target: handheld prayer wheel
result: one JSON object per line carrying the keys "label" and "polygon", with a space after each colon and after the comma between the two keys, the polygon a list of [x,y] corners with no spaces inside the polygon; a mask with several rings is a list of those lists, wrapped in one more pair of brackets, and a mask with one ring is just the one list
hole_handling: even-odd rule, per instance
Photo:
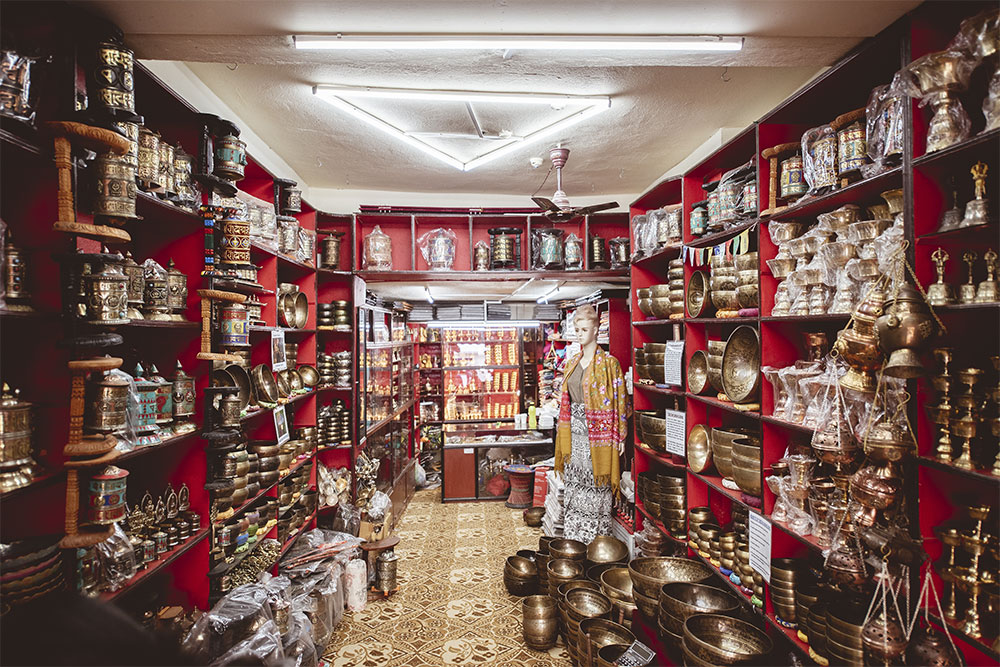
{"label": "handheld prayer wheel", "polygon": [[340,261],[341,245],[344,232],[327,232],[321,243],[321,267],[336,270],[340,268]]}
{"label": "handheld prayer wheel", "polygon": [[159,149],[160,135],[144,126],[139,129],[138,146],[138,162],[137,181],[140,187],[147,191],[155,191],[161,189],[162,185],[160,181],[160,153]]}
{"label": "handheld prayer wheel", "polygon": [[520,256],[520,229],[507,227],[489,228],[491,259],[491,269],[517,269],[521,267]]}
{"label": "handheld prayer wheel", "polygon": [[87,76],[89,108],[113,119],[135,121],[134,74],[134,52],[120,44],[105,41],[96,44],[95,58]]}
{"label": "handheld prayer wheel", "polygon": [[100,269],[87,275],[83,276],[86,308],[86,317],[89,322],[97,324],[112,325],[126,324],[130,321],[128,317],[128,279],[114,263],[106,261]]}
{"label": "handheld prayer wheel", "polygon": [[89,431],[100,433],[114,433],[124,428],[127,422],[127,411],[129,388],[129,381],[117,375],[109,375],[102,372],[92,374],[86,385],[86,407],[84,415],[84,428]]}
{"label": "handheld prayer wheel", "polygon": [[92,477],[89,482],[87,492],[87,523],[94,525],[110,525],[124,518],[125,514],[127,481],[128,471],[114,466],[108,466],[99,474]]}
{"label": "handheld prayer wheel", "polygon": [[606,269],[609,265],[609,259],[606,241],[603,237],[597,236],[591,236],[589,244],[589,265],[591,269],[601,268]]}
{"label": "handheld prayer wheel", "polygon": [[133,320],[140,320],[144,318],[140,310],[144,303],[144,291],[145,283],[143,267],[136,263],[130,251],[126,251],[123,263],[121,268],[127,279],[127,291],[128,317]]}
{"label": "handheld prayer wheel", "polygon": [[25,56],[12,50],[2,50],[0,54],[0,116],[4,116],[30,122],[34,116],[34,102],[31,95],[31,68],[38,59]]}
{"label": "handheld prayer wheel", "polygon": [[214,143],[214,176],[233,182],[242,180],[247,162],[246,151],[246,145],[237,135],[231,133],[216,139]]}
{"label": "handheld prayer wheel", "polygon": [[238,211],[232,208],[225,208],[222,219],[217,223],[221,233],[216,261],[219,266],[233,266],[246,265],[250,263],[250,223],[240,217]]}
{"label": "handheld prayer wheel", "polygon": [[97,157],[94,163],[95,175],[95,186],[93,206],[94,215],[109,219],[108,223],[121,227],[126,219],[136,219],[136,203],[137,189],[134,170],[124,156],[118,156],[111,153],[105,153]]}
{"label": "handheld prayer wheel", "polygon": [[566,239],[564,243],[564,257],[566,270],[582,270],[583,266],[583,247],[582,240],[576,235],[571,233]]}
{"label": "handheld prayer wheel", "polygon": [[3,281],[5,292],[6,305],[8,309],[26,311],[32,310],[29,304],[31,296],[28,284],[28,256],[24,251],[13,243],[12,234],[8,228],[4,245],[3,274]]}
{"label": "handheld prayer wheel", "polygon": [[0,403],[0,491],[5,492],[25,486],[30,483],[32,478],[31,471],[35,463],[32,458],[32,403],[20,399],[20,392],[12,389],[4,382]]}
{"label": "handheld prayer wheel", "polygon": [[842,180],[841,186],[846,185],[849,179],[861,177],[861,168],[867,161],[866,129],[864,124],[865,114],[865,108],[860,108],[837,117],[830,125],[837,133],[837,168]]}
{"label": "handheld prayer wheel", "polygon": [[174,170],[174,164],[175,150],[173,146],[167,142],[161,139],[158,146],[159,160],[158,165],[159,181],[162,186],[164,196],[168,198],[175,198],[177,193],[175,187]]}

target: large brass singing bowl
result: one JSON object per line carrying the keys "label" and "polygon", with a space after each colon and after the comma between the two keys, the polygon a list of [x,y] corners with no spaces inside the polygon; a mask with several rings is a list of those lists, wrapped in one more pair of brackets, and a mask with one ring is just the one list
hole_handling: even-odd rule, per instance
{"label": "large brass singing bowl", "polygon": [[593,563],[610,563],[623,562],[627,561],[629,553],[628,547],[621,541],[613,537],[605,535],[597,535],[590,543],[587,547],[586,556],[587,560]]}
{"label": "large brass singing bowl", "polygon": [[627,567],[616,567],[605,571],[601,574],[600,581],[602,589],[609,598],[627,602],[633,602],[633,583]]}
{"label": "large brass singing bowl", "polygon": [[694,394],[702,394],[708,385],[708,360],[706,354],[702,349],[694,352],[688,363],[687,370],[687,379],[688,391]]}
{"label": "large brass singing bowl", "polygon": [[735,286],[730,290],[713,290],[711,293],[711,300],[713,305],[718,310],[738,310],[740,306],[738,297],[738,293]]}
{"label": "large brass singing bowl", "polygon": [[[715,613],[725,615],[733,615],[740,609],[740,600],[731,593],[709,585],[678,582],[664,585],[661,589],[659,606],[682,623],[689,617],[695,614],[706,613]],[[682,632],[679,628],[676,632]]]}
{"label": "large brass singing bowl", "polygon": [[693,427],[688,435],[687,444],[687,461],[692,471],[696,473],[701,473],[710,467],[712,463],[712,458],[709,432],[705,426],[700,424]]}
{"label": "large brass singing bowl", "polygon": [[549,551],[553,559],[564,559],[576,561],[582,561],[586,557],[587,551],[587,546],[580,541],[569,539],[557,539],[549,543]]}
{"label": "large brass singing bowl", "polygon": [[598,618],[591,618],[580,621],[578,649],[582,657],[587,655],[589,646],[590,655],[596,657],[601,648],[611,645],[631,645],[636,639],[634,634],[627,628],[610,620]]}
{"label": "large brass singing bowl", "polygon": [[658,605],[659,590],[664,584],[676,582],[701,582],[713,576],[711,570],[701,562],[686,558],[662,556],[657,557],[638,558],[629,562],[628,567],[633,583],[633,593],[637,592],[651,599]]}
{"label": "large brass singing bowl", "polygon": [[689,317],[697,318],[708,314],[706,310],[708,287],[705,271],[695,271],[692,275],[686,290],[686,304]]}
{"label": "large brass singing bowl", "polygon": [[728,398],[735,403],[751,402],[755,397],[760,385],[760,366],[761,354],[759,333],[755,327],[747,326],[739,326],[728,338],[723,355],[722,370],[722,383],[724,391]]}
{"label": "large brass singing bowl", "polygon": [[575,588],[566,593],[566,608],[570,617],[578,623],[585,619],[605,617],[611,613],[611,600],[601,592],[580,588]]}
{"label": "large brass singing bowl", "polygon": [[308,298],[304,292],[298,292],[295,296],[293,301],[294,319],[293,327],[301,329],[306,326],[308,319]]}
{"label": "large brass singing bowl", "polygon": [[715,665],[728,665],[745,663],[763,658],[772,652],[773,645],[772,640],[762,631],[747,622],[728,616],[717,614],[697,614],[686,619],[684,623],[684,647],[699,659]]}
{"label": "large brass singing bowl", "polygon": [[662,297],[655,297],[650,300],[650,311],[653,316],[658,319],[668,319],[672,311],[671,308],[671,299],[667,296]]}
{"label": "large brass singing bowl", "polygon": [[274,375],[269,366],[261,364],[254,368],[251,374],[254,386],[254,391],[256,396],[259,401],[276,402],[279,397],[278,389]]}
{"label": "large brass singing bowl", "polygon": [[665,436],[666,422],[664,418],[648,414],[642,414],[640,417],[641,430],[644,438],[661,435]]}

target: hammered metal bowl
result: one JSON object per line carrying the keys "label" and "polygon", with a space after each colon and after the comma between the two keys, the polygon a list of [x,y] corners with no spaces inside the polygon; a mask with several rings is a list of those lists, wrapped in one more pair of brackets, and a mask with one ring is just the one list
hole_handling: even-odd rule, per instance
{"label": "hammered metal bowl", "polygon": [[686,288],[686,296],[685,300],[689,317],[695,318],[707,316],[706,305],[710,302],[708,298],[709,289],[706,273],[702,271],[694,271]]}
{"label": "hammered metal bowl", "polygon": [[302,379],[304,386],[310,388],[318,384],[320,377],[316,367],[309,365],[298,366],[298,371]]}
{"label": "hammered metal bowl", "polygon": [[711,293],[711,301],[717,310],[739,310],[739,305],[738,294],[735,287],[730,290],[713,290]]}
{"label": "hammered metal bowl", "polygon": [[580,561],[584,560],[587,554],[587,546],[579,541],[565,538],[553,540],[549,545],[549,551],[553,559],[564,559],[576,561]]}
{"label": "hammered metal bowl", "polygon": [[589,565],[586,569],[586,576],[589,581],[593,582],[600,588],[600,578],[602,573],[607,570],[620,565],[616,563],[596,563]]}
{"label": "hammered metal bowl", "polygon": [[568,615],[578,623],[589,618],[600,618],[609,615],[611,611],[611,602],[603,593],[583,588],[575,588],[567,591],[565,603]]}
{"label": "hammered metal bowl", "polygon": [[674,632],[681,634],[683,622],[689,617],[701,613],[715,613],[725,615],[735,615],[740,608],[740,600],[730,592],[709,585],[679,582],[664,585],[661,589],[659,604],[661,610],[665,610],[681,623]]}
{"label": "hammered metal bowl", "polygon": [[755,327],[745,325],[736,328],[728,338],[723,355],[722,368],[722,379],[723,389],[730,401],[737,403],[751,402],[756,396],[760,382],[760,366],[761,354],[759,333]]}
{"label": "hammered metal bowl", "polygon": [[758,252],[754,251],[736,255],[734,256],[736,270],[739,272],[742,271],[752,271],[756,272],[758,267]]}
{"label": "hammered metal bowl", "polygon": [[511,556],[506,559],[505,574],[509,573],[512,577],[522,579],[531,579],[537,577],[537,568],[535,562],[524,557],[518,556]]}
{"label": "hammered metal bowl", "polygon": [[308,299],[305,293],[300,291],[295,294],[292,307],[294,314],[294,318],[292,326],[299,329],[303,328],[307,325],[309,305]]}
{"label": "hammered metal bowl", "polygon": [[620,645],[631,645],[636,639],[635,635],[626,627],[610,620],[598,618],[593,618],[580,621],[578,651],[582,658],[588,655],[595,657],[599,654],[599,650],[605,646]]}
{"label": "hammered metal bowl", "polygon": [[717,614],[697,614],[686,619],[684,625],[684,648],[701,660],[716,665],[733,665],[759,661],[769,655],[773,647],[772,640],[762,631],[747,622],[728,616]]}
{"label": "hammered metal bowl", "polygon": [[656,557],[637,558],[629,562],[628,566],[634,587],[633,592],[641,594],[652,600],[657,604],[660,589],[664,584],[676,582],[701,582],[711,577],[712,573],[709,567],[698,561],[677,557],[660,556]]}
{"label": "hammered metal bowl", "polygon": [[687,445],[687,458],[688,464],[691,470],[696,473],[701,473],[708,469],[712,464],[712,455],[710,441],[710,434],[705,426],[700,424],[694,426],[688,434]]}
{"label": "hammered metal bowl", "polygon": [[603,592],[611,599],[626,602],[633,602],[633,585],[628,567],[614,567],[601,573],[600,582]]}
{"label": "hammered metal bowl", "polygon": [[644,413],[639,416],[641,429],[644,439],[652,436],[661,435],[665,437],[666,427],[666,422],[665,418],[655,416],[655,414],[648,414]]}
{"label": "hammered metal bowl", "polygon": [[598,535],[591,541],[586,550],[586,558],[588,562],[599,564],[622,563],[627,562],[629,554],[629,550],[626,544],[616,538],[606,535]]}
{"label": "hammered metal bowl", "polygon": [[638,608],[647,619],[652,620],[657,619],[658,613],[658,598],[645,596],[637,590],[633,590],[634,601]]}
{"label": "hammered metal bowl", "polygon": [[658,319],[668,319],[672,311],[671,306],[671,301],[668,295],[661,297],[654,297],[649,300],[651,314]]}
{"label": "hammered metal bowl", "polygon": [[694,394],[700,394],[705,390],[708,385],[708,359],[704,350],[697,350],[692,355],[688,363],[687,370],[687,379],[688,391]]}
{"label": "hammered metal bowl", "polygon": [[279,397],[278,389],[274,375],[269,366],[261,364],[253,368],[251,375],[253,381],[255,394],[258,401],[264,401],[273,403],[277,401]]}

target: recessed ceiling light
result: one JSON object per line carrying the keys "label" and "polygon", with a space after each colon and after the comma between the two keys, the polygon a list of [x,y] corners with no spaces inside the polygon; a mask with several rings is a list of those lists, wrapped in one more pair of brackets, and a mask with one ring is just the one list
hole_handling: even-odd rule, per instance
{"label": "recessed ceiling light", "polygon": [[554,35],[448,34],[349,34],[337,33],[324,35],[294,35],[293,39],[296,49],[345,50],[575,50],[597,51],[716,52],[741,50],[744,38],[736,36],[625,35]]}

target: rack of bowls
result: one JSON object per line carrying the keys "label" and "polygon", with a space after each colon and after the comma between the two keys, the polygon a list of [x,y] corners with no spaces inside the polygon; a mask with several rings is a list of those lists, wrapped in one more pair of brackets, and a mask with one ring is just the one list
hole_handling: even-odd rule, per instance
{"label": "rack of bowls", "polygon": [[278,283],[277,310],[280,324],[285,327],[297,329],[303,329],[307,325],[309,314],[309,304],[307,295],[297,285],[290,283]]}
{"label": "rack of bowls", "polygon": [[706,350],[695,350],[687,367],[687,381],[688,391],[698,396],[714,390],[720,400],[729,401],[746,410],[759,409],[760,370],[761,360],[760,334],[755,326],[741,325],[734,329],[725,340],[707,340]]}

